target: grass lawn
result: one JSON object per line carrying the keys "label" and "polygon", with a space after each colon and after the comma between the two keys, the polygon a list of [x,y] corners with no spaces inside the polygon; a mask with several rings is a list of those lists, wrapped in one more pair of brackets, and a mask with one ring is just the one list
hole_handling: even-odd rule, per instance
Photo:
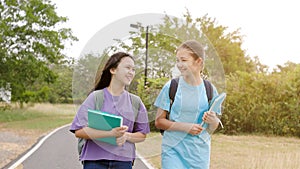
{"label": "grass lawn", "polygon": [[6,128],[12,130],[33,130],[43,132],[45,132],[65,124],[71,123],[74,117],[75,111],[75,107],[70,104],[57,104],[57,105],[42,103],[44,104],[25,105],[25,107],[21,109],[16,109],[14,108],[10,110],[2,111],[0,109],[0,124],[1,128]]}
{"label": "grass lawn", "polygon": [[[300,153],[300,138],[282,137],[271,136],[273,137],[250,135],[234,136],[230,136],[219,134],[214,134],[212,138],[211,163],[211,169],[281,169],[285,168],[292,169],[299,169],[300,163]],[[137,144],[137,148],[140,154],[153,166],[158,169],[160,168],[161,137],[159,133],[151,133],[145,142]]]}
{"label": "grass lawn", "polygon": [[[211,165],[211,169],[280,169],[284,168],[293,169],[299,169],[300,163],[300,138],[268,136],[246,135],[234,136],[230,136],[219,134],[214,134],[212,138]],[[0,127],[4,129],[16,130],[17,131],[21,130],[30,131],[38,134],[48,132],[57,127],[70,123],[73,119],[77,108],[73,105],[63,104],[51,105],[53,104],[36,104],[33,106],[27,106],[23,109],[14,109],[6,111],[0,111]],[[160,168],[161,138],[162,140],[160,133],[150,133],[145,142],[139,143],[137,145],[138,152],[151,164],[158,169]]]}

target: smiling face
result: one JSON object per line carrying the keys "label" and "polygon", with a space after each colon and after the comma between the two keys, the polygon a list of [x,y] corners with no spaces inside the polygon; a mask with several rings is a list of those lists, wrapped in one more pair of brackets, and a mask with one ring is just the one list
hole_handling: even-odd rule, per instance
{"label": "smiling face", "polygon": [[177,51],[176,58],[176,64],[181,73],[181,75],[186,76],[196,75],[200,73],[201,69],[201,66],[202,60],[199,56],[196,60],[192,55],[192,54],[189,50],[185,49],[181,49]]}
{"label": "smiling face", "polygon": [[135,75],[135,68],[134,61],[129,57],[123,57],[117,67],[110,70],[110,71],[112,75],[112,80],[113,80],[118,83],[122,85],[129,85],[133,79]]}

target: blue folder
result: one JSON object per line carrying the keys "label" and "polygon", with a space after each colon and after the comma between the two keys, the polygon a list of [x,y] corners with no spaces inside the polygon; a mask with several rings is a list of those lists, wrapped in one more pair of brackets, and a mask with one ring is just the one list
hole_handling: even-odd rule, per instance
{"label": "blue folder", "polygon": [[221,106],[226,97],[226,93],[222,93],[212,99],[210,103],[209,110],[210,111],[212,111],[218,114],[219,115],[221,115]]}
{"label": "blue folder", "polygon": [[[207,111],[211,111],[214,112],[218,115],[221,115],[221,108],[222,104],[226,97],[226,93],[222,93],[214,97],[211,101],[209,106],[209,110]],[[204,127],[205,129],[207,126],[207,125],[203,120],[200,125]],[[220,122],[222,129],[223,127],[223,125],[221,121],[219,119],[219,124]]]}

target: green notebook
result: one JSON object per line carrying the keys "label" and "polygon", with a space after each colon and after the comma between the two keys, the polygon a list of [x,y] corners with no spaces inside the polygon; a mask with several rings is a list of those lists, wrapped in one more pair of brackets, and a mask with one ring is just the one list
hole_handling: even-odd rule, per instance
{"label": "green notebook", "polygon": [[[92,110],[88,109],[88,127],[100,130],[104,130],[108,131],[112,129],[112,128],[119,127],[123,125],[123,118],[120,116],[115,115],[100,111],[96,110]],[[96,140],[108,143],[113,145],[117,145],[116,142],[116,137],[107,137],[105,138],[98,138],[94,140]]]}

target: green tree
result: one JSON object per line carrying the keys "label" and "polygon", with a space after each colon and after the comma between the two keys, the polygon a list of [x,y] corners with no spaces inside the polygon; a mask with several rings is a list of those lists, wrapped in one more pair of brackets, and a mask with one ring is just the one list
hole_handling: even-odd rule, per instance
{"label": "green tree", "polygon": [[58,75],[58,76],[55,82],[51,84],[49,84],[49,91],[51,94],[47,99],[46,101],[48,101],[51,103],[72,103],[73,99],[72,94],[72,87],[73,69],[73,65],[71,64],[63,64],[61,65],[57,65],[51,69]]}
{"label": "green tree", "polygon": [[[174,65],[176,59],[174,55],[176,48],[181,42],[180,40],[161,31],[158,27],[161,25],[153,25],[149,26],[148,35],[148,62],[147,60],[148,68],[148,77],[151,78],[172,77],[171,70]],[[146,36],[146,28],[141,23],[137,23],[138,27],[138,31],[130,32],[131,36],[129,39],[129,43],[121,40],[117,40],[118,44],[114,47],[112,47],[112,51],[123,50],[133,53],[135,60],[136,70],[138,77],[142,77],[142,73],[145,68],[145,52],[146,40],[145,42]]]}
{"label": "green tree", "polygon": [[[211,18],[206,15],[193,19],[188,10],[183,16],[183,20],[178,18],[165,15],[161,24],[153,25],[148,26],[148,32],[149,36],[148,45],[149,50],[148,59],[148,79],[165,78],[171,78],[175,64],[175,49],[184,41],[190,39],[198,40],[204,44],[206,51],[205,73],[213,83],[220,91],[224,91],[225,84],[225,78],[224,74],[230,74],[238,71],[247,72],[258,72],[264,70],[257,57],[253,60],[245,54],[245,52],[242,48],[242,36],[238,30],[231,32],[224,26],[217,24],[216,20]],[[147,26],[145,26],[140,23],[136,23],[139,30],[130,32],[131,36],[127,42],[119,40],[117,47],[114,47],[115,50],[122,49],[133,53],[134,56],[138,56],[136,62],[138,73],[143,71],[145,67],[145,44],[146,30]],[[154,98],[145,98],[150,104]],[[142,75],[137,78],[142,80]],[[154,84],[157,81],[153,81]],[[147,102],[146,105],[150,105]],[[142,95],[142,93],[137,94]]]}
{"label": "green tree", "polygon": [[[205,35],[217,52],[217,53],[221,59],[224,68],[225,74],[235,73],[237,71],[242,71],[251,72],[255,71],[256,66],[254,61],[248,56],[246,56],[245,52],[242,48],[243,37],[240,32],[240,28],[231,32],[228,31],[228,27],[217,24],[216,19],[211,18],[207,15],[195,19],[195,23],[200,25],[201,32]],[[186,15],[187,19],[192,20],[189,13]],[[259,64],[259,60],[256,60]]]}
{"label": "green tree", "polygon": [[104,67],[106,62],[110,55],[109,56],[106,49],[102,54],[103,55],[97,54],[92,54],[94,53],[87,54],[82,57],[77,61],[76,62],[74,66],[73,77],[73,83],[72,81],[73,87],[73,97],[75,102],[78,103],[82,103],[86,97],[90,92],[93,88],[96,82],[96,79],[101,75],[103,67]]}
{"label": "green tree", "polygon": [[[230,32],[226,26],[218,25],[215,19],[211,18],[206,15],[193,19],[189,11],[188,11],[183,15],[183,19],[178,18],[165,15],[162,24],[154,25],[149,26],[149,42],[148,40],[149,52],[148,62],[149,66],[149,76],[154,78],[157,77],[171,77],[170,70],[174,65],[175,61],[175,57],[174,56],[176,48],[179,44],[188,39],[195,39],[201,42],[205,45],[208,58],[212,60],[207,62],[208,66],[212,66],[209,64],[216,64],[211,62],[215,62],[219,57],[223,66],[225,74],[229,74],[238,71],[254,72],[258,70],[257,65],[261,63],[257,57],[253,60],[248,56],[242,48],[243,37],[238,29],[234,31]],[[139,30],[136,32],[131,32],[130,43],[120,42],[119,48],[125,49],[127,51],[131,51],[136,55],[141,56],[139,63],[141,67],[144,67],[143,60],[145,60],[144,53],[145,45],[146,27],[137,22]],[[212,75],[218,72],[208,72]],[[259,66],[263,68],[263,65]]]}
{"label": "green tree", "polygon": [[56,9],[55,5],[51,4],[49,0],[0,0],[0,29],[1,33],[0,42],[0,63],[1,67],[0,72],[0,86],[5,86],[9,82],[12,92],[12,101],[18,101],[22,103],[34,98],[29,98],[36,92],[41,91],[45,91],[47,85],[34,88],[35,84],[53,83],[58,76],[51,70],[51,66],[64,63],[68,58],[62,53],[65,43],[77,40],[77,38],[73,36],[71,30],[67,28],[58,28],[58,25],[67,21],[66,17],[57,16],[55,9]]}
{"label": "green tree", "polygon": [[300,64],[290,63],[286,63],[285,65],[279,66],[273,73],[257,73],[237,72],[236,74],[232,74],[227,77],[227,93],[228,93],[222,118],[225,128],[221,131],[227,134],[250,133],[259,133],[277,135],[288,135],[300,137],[300,107],[300,101],[299,97],[300,93]]}

